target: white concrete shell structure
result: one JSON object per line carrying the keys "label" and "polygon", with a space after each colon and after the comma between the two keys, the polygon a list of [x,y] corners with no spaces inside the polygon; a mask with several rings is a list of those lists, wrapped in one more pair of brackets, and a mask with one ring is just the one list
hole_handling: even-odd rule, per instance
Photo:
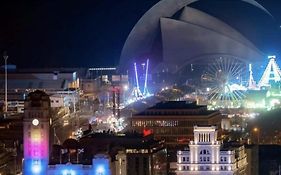
{"label": "white concrete shell structure", "polygon": [[[121,54],[120,63],[120,70],[127,70],[132,63],[131,59],[136,59],[142,55],[150,53],[156,38],[161,34],[162,58],[164,65],[175,66],[173,70],[177,71],[181,67],[195,59],[204,57],[206,55],[229,55],[250,61],[261,59],[264,55],[249,41],[233,28],[221,21],[205,13],[187,6],[200,0],[162,0],[147,11],[134,27],[128,37],[125,43]],[[240,0],[262,10],[267,14],[271,16],[268,11],[254,0]],[[179,12],[181,12],[180,17],[176,19],[172,17]]]}

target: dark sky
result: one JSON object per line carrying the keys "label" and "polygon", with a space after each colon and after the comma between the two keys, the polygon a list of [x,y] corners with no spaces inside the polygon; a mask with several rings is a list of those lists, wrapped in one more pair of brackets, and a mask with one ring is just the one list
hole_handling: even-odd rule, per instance
{"label": "dark sky", "polygon": [[[58,0],[46,0],[12,1],[0,2],[0,51],[7,50],[9,55],[9,63],[15,64],[19,67],[85,67],[117,65],[119,60],[121,50],[126,39],[133,26],[146,11],[155,4],[158,0],[69,0],[62,1]],[[256,0],[273,14],[274,20],[259,10],[244,3],[236,3],[229,7],[225,0],[203,0],[191,6],[209,13],[219,18],[234,27],[260,48],[265,54],[276,54],[281,56],[281,13],[280,9],[281,5],[281,0]],[[1,59],[0,64],[3,64],[3,59]]]}

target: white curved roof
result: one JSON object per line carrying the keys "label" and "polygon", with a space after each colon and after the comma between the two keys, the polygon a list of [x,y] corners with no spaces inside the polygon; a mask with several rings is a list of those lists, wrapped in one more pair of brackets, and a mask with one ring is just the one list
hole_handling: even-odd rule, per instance
{"label": "white curved roof", "polygon": [[[197,58],[201,58],[204,54],[206,59],[210,55],[230,55],[241,58],[245,59],[245,61],[255,60],[258,59],[262,59],[264,56],[253,44],[236,31],[225,24],[220,22],[214,18],[207,17],[208,15],[196,10],[189,10],[190,14],[196,15],[203,20],[198,24],[196,20],[190,20],[186,18],[185,21],[181,21],[168,18],[160,18],[160,25],[162,37],[163,57],[163,61],[165,65],[181,68],[186,64],[196,60]],[[207,22],[216,25],[204,25],[204,18]]]}
{"label": "white curved roof", "polygon": [[[143,54],[150,53],[157,34],[158,36],[161,31],[163,48],[162,52],[165,61],[169,61],[169,59],[178,60],[175,62],[180,63],[196,56],[194,53],[199,54],[199,53],[203,54],[208,53],[212,50],[213,53],[221,53],[237,56],[241,56],[247,60],[258,59],[262,54],[255,46],[238,32],[226,24],[213,17],[210,16],[205,13],[189,8],[185,8],[179,20],[168,19],[173,16],[176,12],[190,4],[199,0],[162,0],[154,6],[147,12],[143,16],[134,27],[128,37],[125,43],[121,54],[120,63],[120,69],[126,70],[132,63],[128,60],[136,59]],[[268,11],[254,0],[241,0],[254,6],[262,10],[266,13],[270,15]],[[196,44],[190,48],[191,40],[196,40]],[[176,52],[183,52],[176,55],[171,54]],[[205,39],[200,36],[201,34],[208,38]],[[174,43],[174,46],[169,45],[168,42]],[[195,52],[189,55],[189,51],[194,51]],[[214,46],[207,46],[207,43]],[[198,39],[193,37],[198,35]]]}
{"label": "white curved roof", "polygon": [[241,34],[230,26],[218,19],[203,12],[193,8],[187,7],[185,7],[179,19],[181,21],[183,21],[207,28],[210,30],[217,31],[215,32],[220,33],[233,39],[245,44],[253,49],[258,51],[258,49],[249,41]]}

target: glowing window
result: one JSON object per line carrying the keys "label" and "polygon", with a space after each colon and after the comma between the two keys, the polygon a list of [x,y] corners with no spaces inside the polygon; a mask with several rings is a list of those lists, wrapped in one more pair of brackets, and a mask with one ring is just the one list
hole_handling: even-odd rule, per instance
{"label": "glowing window", "polygon": [[32,172],[36,174],[41,172],[41,168],[40,161],[38,160],[33,160],[32,167]]}
{"label": "glowing window", "polygon": [[73,170],[63,170],[62,175],[76,175],[76,172]]}
{"label": "glowing window", "polygon": [[33,130],[31,133],[31,137],[32,141],[38,142],[41,141],[41,137],[40,130]]}

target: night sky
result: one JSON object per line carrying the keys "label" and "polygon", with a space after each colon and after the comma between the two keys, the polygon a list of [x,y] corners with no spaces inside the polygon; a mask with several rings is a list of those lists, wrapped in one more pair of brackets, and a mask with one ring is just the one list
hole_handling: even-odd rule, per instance
{"label": "night sky", "polygon": [[[135,24],[143,14],[159,0],[84,0],[80,1],[68,0],[63,1],[55,0],[31,0],[29,1],[14,1],[0,2],[0,51],[7,50],[9,57],[8,62],[22,68],[33,67],[83,67],[106,66],[114,66],[118,64],[121,51],[127,36]],[[258,9],[244,3],[237,2],[230,6],[227,2],[232,0],[201,0],[203,1],[192,4],[192,7],[202,10],[222,20],[238,30],[257,46],[261,50],[267,54],[275,54],[281,57],[281,0],[256,0],[274,15],[273,19]],[[0,59],[0,66],[5,60]]]}

